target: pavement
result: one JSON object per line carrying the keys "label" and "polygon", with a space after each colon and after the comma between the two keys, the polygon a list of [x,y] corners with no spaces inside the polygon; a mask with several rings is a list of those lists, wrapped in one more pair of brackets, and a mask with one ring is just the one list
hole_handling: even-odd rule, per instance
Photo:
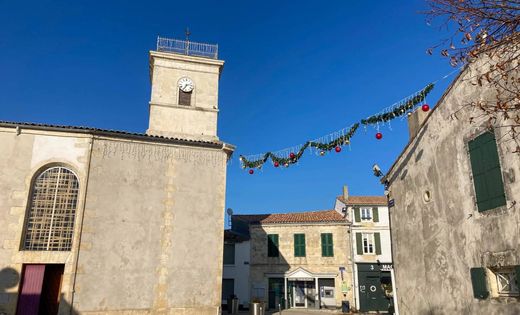
{"label": "pavement", "polygon": [[[306,309],[287,309],[280,312],[276,311],[277,312],[266,311],[264,315],[323,315],[346,314],[353,314],[358,315],[367,314],[369,313],[358,313],[360,312],[352,313],[343,313],[339,310],[326,310],[322,309],[318,310]],[[239,311],[239,315],[248,315],[251,313],[248,311]],[[226,315],[227,314],[225,310],[221,314]],[[382,312],[380,314],[388,314]],[[373,314],[375,313],[370,313]]]}
{"label": "pavement", "polygon": [[[281,312],[275,311],[276,312],[267,311],[266,310],[265,315],[326,315],[343,314],[341,311],[337,310],[319,310],[299,309],[290,309],[286,310],[282,310]],[[248,311],[239,311],[238,315],[244,315],[248,314],[249,315],[251,313]],[[225,315],[225,311],[223,311],[222,314]]]}

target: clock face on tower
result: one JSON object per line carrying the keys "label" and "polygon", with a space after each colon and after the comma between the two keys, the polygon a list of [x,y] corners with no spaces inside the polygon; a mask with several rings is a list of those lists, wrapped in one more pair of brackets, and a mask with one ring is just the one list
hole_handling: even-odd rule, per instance
{"label": "clock face on tower", "polygon": [[184,77],[179,80],[178,85],[181,91],[188,93],[192,91],[193,91],[194,87],[193,82],[190,78]]}

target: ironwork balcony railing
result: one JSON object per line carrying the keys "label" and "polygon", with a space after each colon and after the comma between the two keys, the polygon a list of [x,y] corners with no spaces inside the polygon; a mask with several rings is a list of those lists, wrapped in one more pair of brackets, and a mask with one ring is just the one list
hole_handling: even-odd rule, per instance
{"label": "ironwork balcony railing", "polygon": [[180,54],[216,59],[218,58],[218,45],[207,44],[194,42],[187,40],[181,40],[158,37],[157,40],[157,51],[177,53]]}

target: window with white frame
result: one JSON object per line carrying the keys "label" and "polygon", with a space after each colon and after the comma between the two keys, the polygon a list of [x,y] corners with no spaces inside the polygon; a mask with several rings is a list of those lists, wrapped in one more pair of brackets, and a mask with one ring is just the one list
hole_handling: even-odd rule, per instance
{"label": "window with white frame", "polygon": [[372,221],[373,217],[372,212],[372,208],[362,208],[360,209],[361,213],[361,221]]}
{"label": "window with white frame", "polygon": [[362,233],[363,255],[364,254],[374,254],[375,250],[373,249],[375,248],[374,243],[374,234],[372,233]]}
{"label": "window with white frame", "polygon": [[519,285],[517,282],[517,277],[516,273],[514,269],[509,269],[505,268],[503,269],[499,269],[494,271],[494,275],[495,273],[498,295],[501,296],[516,296],[520,295],[519,289]]}

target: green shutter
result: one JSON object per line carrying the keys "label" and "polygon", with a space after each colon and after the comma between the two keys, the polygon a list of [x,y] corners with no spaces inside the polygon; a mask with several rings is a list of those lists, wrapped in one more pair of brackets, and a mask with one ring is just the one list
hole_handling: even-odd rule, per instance
{"label": "green shutter", "polygon": [[223,263],[227,265],[234,265],[235,263],[235,244],[233,243],[225,243],[224,246],[224,252],[223,259]]}
{"label": "green shutter", "polygon": [[361,221],[360,216],[360,209],[359,207],[355,207],[354,210],[354,212],[355,222],[359,222]]}
{"label": "green shutter", "polygon": [[306,253],[305,252],[305,234],[294,234],[294,253],[295,257],[305,257]]}
{"label": "green shutter", "polygon": [[477,267],[479,268],[471,268],[470,271],[474,297],[478,299],[485,299],[489,296],[489,292],[487,288],[487,286],[486,273],[485,268]]}
{"label": "green shutter", "polygon": [[278,240],[279,240],[278,234],[270,234],[267,236],[268,246],[268,257],[278,257],[279,255],[279,244]]}
{"label": "green shutter", "polygon": [[505,194],[496,142],[494,133],[490,132],[486,132],[468,143],[474,185],[477,202],[478,212],[493,209],[506,204]]}
{"label": "green shutter", "polygon": [[378,207],[374,207],[372,208],[373,222],[379,222],[379,218]]}
{"label": "green shutter", "polygon": [[520,286],[520,265],[519,265],[515,266],[516,277],[517,285],[519,288]]}
{"label": "green shutter", "polygon": [[375,251],[376,255],[381,255],[381,248],[380,233],[374,233]]}
{"label": "green shutter", "polygon": [[322,253],[322,256],[325,257],[327,256],[327,249],[326,238],[326,234],[322,233],[321,236]]}
{"label": "green shutter", "polygon": [[362,234],[360,233],[356,233],[356,240],[357,254],[359,255],[363,255],[363,249],[362,238]]}
{"label": "green shutter", "polygon": [[322,256],[325,257],[333,257],[333,244],[332,233],[322,233],[321,236],[322,252]]}

